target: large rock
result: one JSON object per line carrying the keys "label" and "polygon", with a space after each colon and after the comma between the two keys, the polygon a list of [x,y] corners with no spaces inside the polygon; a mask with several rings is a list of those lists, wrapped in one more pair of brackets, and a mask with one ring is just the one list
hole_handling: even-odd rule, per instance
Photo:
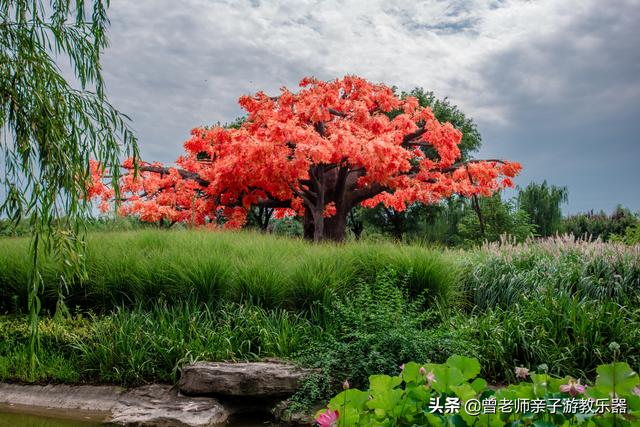
{"label": "large rock", "polygon": [[185,366],[182,370],[179,385],[180,391],[185,394],[194,396],[201,395],[209,395],[243,397],[276,398],[290,395],[296,392],[303,377],[308,374],[309,370],[283,363],[275,362],[231,363],[201,362]]}
{"label": "large rock", "polygon": [[100,386],[82,385],[78,386],[62,385],[27,385],[0,383],[0,404],[17,405],[28,407],[49,408],[59,410],[76,410],[107,414],[126,390],[122,388],[113,386]]}
{"label": "large rock", "polygon": [[116,424],[155,427],[171,427],[175,426],[186,427],[207,427],[223,425],[231,414],[215,399],[180,396],[177,391],[169,386],[159,385],[151,385],[137,388],[121,396],[111,411],[112,415],[109,421]]}
{"label": "large rock", "polygon": [[230,411],[224,407],[214,398],[197,398],[181,396],[176,389],[165,385],[153,385],[140,387],[129,391],[119,387],[106,386],[32,385],[24,385],[0,383],[0,405],[7,405],[9,410],[24,413],[71,419],[89,419],[131,426],[160,427],[176,426],[187,427],[208,427],[224,425],[230,415]]}

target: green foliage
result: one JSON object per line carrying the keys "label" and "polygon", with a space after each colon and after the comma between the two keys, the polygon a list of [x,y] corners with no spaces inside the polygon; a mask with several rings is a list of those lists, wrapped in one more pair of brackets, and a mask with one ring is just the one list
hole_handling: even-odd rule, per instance
{"label": "green foliage", "polygon": [[123,385],[135,385],[151,382],[175,381],[180,367],[185,363],[201,360],[254,360],[266,357],[288,357],[303,348],[319,334],[319,329],[300,315],[278,309],[267,310],[251,305],[227,304],[214,307],[201,306],[191,303],[173,304],[160,303],[144,309],[140,307],[130,310],[119,308],[109,315],[79,315],[66,319],[45,318],[40,321],[42,351],[39,356],[41,362],[33,374],[29,376],[27,359],[28,351],[28,330],[23,320],[0,316],[0,334],[4,337],[0,344],[0,381],[49,381],[70,383],[87,382],[115,383]]}
{"label": "green foliage", "polygon": [[303,227],[301,221],[295,218],[289,217],[280,219],[275,219],[271,221],[271,229],[274,234],[283,236],[292,237],[303,237]]}
{"label": "green foliage", "polygon": [[[595,386],[584,389],[579,384],[573,396],[569,387],[576,383],[571,377],[557,378],[543,372],[530,374],[531,379],[497,389],[489,388],[486,381],[476,377],[480,372],[479,360],[458,356],[452,356],[443,364],[428,364],[406,363],[400,375],[372,375],[369,379],[369,388],[365,391],[351,388],[343,391],[329,401],[327,409],[320,412],[337,411],[336,426],[472,426],[477,425],[500,426],[528,425],[541,426],[564,425],[605,426],[635,426],[640,420],[640,398],[636,391],[640,384],[640,377],[625,363],[613,363],[599,366]],[[617,414],[606,410],[599,414],[596,404],[582,415],[564,409],[564,403],[573,398],[607,399],[608,404],[612,396],[626,401],[627,413]],[[538,400],[547,407],[541,411],[528,410],[521,411],[513,410],[516,399]],[[484,413],[465,404],[471,401],[479,404],[493,400],[496,413]],[[447,400],[459,402],[459,408],[447,411]],[[512,402],[511,410],[503,409],[502,403],[505,399]],[[559,403],[558,410],[553,413],[550,409],[557,398]]]}
{"label": "green foliage", "polygon": [[524,188],[519,190],[518,197],[518,205],[520,209],[527,213],[532,224],[536,225],[536,234],[540,236],[546,237],[554,235],[560,231],[562,219],[561,204],[566,203],[568,199],[568,192],[567,187],[559,187],[547,184],[546,180],[541,184],[531,183]]}
{"label": "green foliage", "polygon": [[[329,393],[338,388],[345,379],[354,386],[364,386],[369,376],[377,372],[391,375],[397,373],[401,364],[418,357],[435,361],[443,361],[454,351],[472,354],[476,351],[467,332],[469,329],[460,323],[454,327],[441,327],[439,314],[423,307],[432,305],[437,296],[429,293],[410,298],[409,275],[402,276],[392,269],[387,269],[379,274],[373,283],[356,283],[348,297],[338,298],[327,310],[327,320],[322,325],[323,335],[313,342],[296,357],[301,363],[321,369],[322,375],[308,379],[305,388],[295,395],[290,409],[299,409],[305,402],[327,398]],[[314,390],[313,400],[307,394],[309,389]],[[326,380],[331,377],[332,382]]]}
{"label": "green foliage", "polygon": [[[331,299],[334,292],[340,295],[349,291],[354,281],[373,281],[380,270],[389,267],[409,276],[409,286],[417,293],[427,290],[438,300],[455,301],[457,270],[455,262],[437,251],[418,247],[399,247],[393,244],[353,243],[342,245],[314,245],[302,240],[245,232],[207,232],[200,230],[160,230],[146,229],[133,232],[89,233],[87,241],[86,266],[88,277],[84,283],[69,282],[66,300],[69,306],[106,312],[120,305],[134,306],[163,298],[171,302],[192,298],[204,303],[215,303],[219,301],[248,302],[267,308],[283,307],[304,310]],[[26,287],[29,271],[27,239],[11,238],[0,240],[0,311],[24,310],[26,305]],[[55,284],[61,267],[54,259],[43,264],[42,277],[49,290],[43,297],[43,308],[54,310],[57,297],[50,284]]]}
{"label": "green foliage", "polygon": [[484,375],[495,380],[511,379],[513,364],[532,366],[547,363],[550,371],[557,374],[566,373],[585,378],[592,377],[598,364],[607,360],[609,355],[608,346],[611,339],[619,341],[625,358],[635,366],[640,366],[640,311],[631,307],[624,307],[611,302],[583,301],[563,293],[555,295],[549,293],[543,298],[534,298],[518,303],[506,309],[496,308],[472,316],[467,320],[477,331],[475,343],[482,349],[480,356],[485,363]]}
{"label": "green foliage", "polygon": [[419,235],[413,237],[417,240],[430,244],[435,244],[447,246],[460,246],[465,242],[458,231],[461,219],[472,209],[468,201],[460,197],[453,197],[437,205],[426,206],[424,209],[424,225]]}
{"label": "green foliage", "polygon": [[414,232],[418,227],[418,223],[420,220],[425,206],[421,204],[414,204],[410,206],[403,212],[399,212],[392,208],[387,208],[382,203],[373,208],[367,209],[361,209],[360,217],[366,227],[371,227],[384,233],[391,235],[397,241],[402,241],[405,234],[412,231]]}
{"label": "green foliage", "polygon": [[[35,363],[37,339],[37,318],[40,308],[39,291],[46,285],[41,279],[41,253],[55,255],[64,267],[54,285],[59,296],[69,280],[83,276],[82,254],[83,244],[76,222],[88,211],[87,189],[91,171],[89,163],[90,157],[105,165],[118,165],[121,153],[137,156],[136,140],[128,126],[129,119],[112,107],[105,96],[100,63],[101,50],[107,47],[106,31],[108,20],[106,10],[109,2],[98,1],[44,0],[24,1],[0,0],[0,124],[0,145],[4,161],[2,184],[4,197],[0,209],[0,214],[16,222],[28,217],[33,235],[30,259],[28,303],[31,320],[32,367]],[[55,60],[67,60],[80,88],[72,87],[63,76]],[[119,171],[117,167],[111,172],[116,190]]]}
{"label": "green foliage", "polygon": [[635,225],[627,227],[623,236],[615,235],[611,235],[611,241],[616,242],[620,242],[624,243],[628,245],[636,245],[640,244],[640,220]]}
{"label": "green foliage", "polygon": [[518,209],[514,201],[503,201],[499,192],[492,196],[478,199],[482,215],[484,226],[484,234],[482,231],[477,213],[470,208],[467,208],[464,215],[460,221],[458,228],[459,235],[466,243],[478,243],[486,240],[490,242],[500,240],[501,236],[506,235],[512,236],[518,241],[522,241],[534,234],[535,228],[530,222],[530,219],[525,211]]}
{"label": "green foliage", "polygon": [[398,212],[380,205],[372,209],[363,210],[360,215],[365,228],[365,235],[371,235],[371,229],[393,236],[398,241],[416,241],[447,246],[468,246],[488,241],[498,241],[504,235],[512,236],[518,241],[523,241],[536,233],[536,225],[532,223],[527,213],[519,208],[516,200],[503,200],[499,192],[490,197],[479,198],[483,228],[478,213],[474,209],[471,201],[460,197],[454,197],[433,206],[412,205],[404,212]]}
{"label": "green foliage", "polygon": [[563,222],[563,231],[578,237],[596,239],[600,239],[607,242],[611,236],[623,236],[628,228],[636,226],[640,223],[640,219],[627,209],[618,205],[611,215],[607,215],[604,211],[583,213],[567,217]]}
{"label": "green foliage", "polygon": [[608,342],[615,341],[620,344],[623,357],[635,366],[640,365],[640,252],[623,246],[558,238],[533,244],[513,245],[506,242],[489,246],[477,251],[466,259],[461,285],[466,295],[470,314],[462,315],[476,331],[475,335],[486,370],[483,374],[495,380],[512,379],[512,364],[532,366],[542,363],[548,363],[550,372],[585,377],[593,377],[597,365],[609,359]]}

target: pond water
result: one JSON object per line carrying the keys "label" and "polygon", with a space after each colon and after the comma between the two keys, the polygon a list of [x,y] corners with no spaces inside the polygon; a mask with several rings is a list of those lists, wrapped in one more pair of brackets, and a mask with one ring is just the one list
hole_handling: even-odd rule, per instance
{"label": "pond water", "polygon": [[[30,410],[26,413],[19,409],[0,406],[0,427],[91,427],[106,426],[102,422],[104,415],[92,413],[76,412],[49,411],[45,409],[39,410]],[[268,414],[262,415],[245,415],[232,418],[227,425],[229,427],[273,427],[277,426],[268,420]]]}
{"label": "pond water", "polygon": [[0,412],[0,427],[82,427],[92,427],[104,425],[97,421],[83,421],[36,415],[2,412]]}

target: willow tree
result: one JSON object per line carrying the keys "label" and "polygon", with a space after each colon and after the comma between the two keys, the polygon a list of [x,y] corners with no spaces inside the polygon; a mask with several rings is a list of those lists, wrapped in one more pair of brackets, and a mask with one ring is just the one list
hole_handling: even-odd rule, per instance
{"label": "willow tree", "polygon": [[[35,367],[37,342],[37,322],[40,306],[38,295],[45,285],[40,273],[43,256],[56,256],[65,267],[57,285],[60,293],[70,279],[82,275],[83,243],[79,225],[89,206],[86,181],[91,177],[89,159],[94,158],[102,164],[117,163],[121,152],[137,158],[136,140],[128,126],[129,119],[114,108],[106,98],[100,63],[101,53],[108,43],[106,38],[108,1],[58,0],[0,0],[0,140],[3,156],[3,171],[0,215],[17,221],[28,220],[33,230],[31,253],[32,264],[28,293],[31,339],[31,368]],[[66,61],[76,78],[65,79],[57,61]],[[113,184],[117,192],[118,175],[114,170]]]}
{"label": "willow tree", "polygon": [[519,208],[528,214],[532,224],[536,225],[537,229],[537,234],[543,237],[552,236],[560,230],[562,221],[562,217],[561,204],[568,202],[568,191],[567,187],[560,187],[553,185],[549,185],[545,180],[541,185],[533,182],[527,185],[524,189],[520,189],[518,196],[518,200]]}

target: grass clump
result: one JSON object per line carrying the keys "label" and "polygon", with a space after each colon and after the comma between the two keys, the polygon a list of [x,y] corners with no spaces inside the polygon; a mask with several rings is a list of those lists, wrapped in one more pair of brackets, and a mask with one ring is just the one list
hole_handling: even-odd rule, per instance
{"label": "grass clump", "polygon": [[466,300],[463,305],[467,310],[458,316],[476,329],[475,340],[481,350],[485,377],[499,381],[514,380],[514,366],[536,367],[540,364],[548,365],[551,373],[593,379],[597,365],[609,362],[611,356],[608,346],[612,341],[620,344],[621,358],[636,368],[640,367],[640,247],[630,247],[618,244],[584,241],[566,237],[558,237],[540,241],[517,245],[506,242],[488,245],[467,255],[460,284]]}
{"label": "grass clump", "polygon": [[177,378],[179,369],[183,364],[200,360],[255,360],[267,357],[285,358],[300,350],[319,333],[318,328],[300,315],[280,309],[267,310],[256,306],[227,303],[211,308],[193,303],[166,304],[161,302],[153,305],[149,310],[139,307],[132,309],[118,308],[108,315],[78,315],[68,319],[43,318],[40,322],[42,345],[36,373],[28,373],[28,332],[25,320],[6,316],[0,319],[0,331],[7,339],[0,344],[0,381],[54,382],[75,383],[83,382],[98,383],[112,383],[129,386],[153,382],[174,382]]}
{"label": "grass clump", "polygon": [[[83,284],[70,284],[66,298],[67,306],[103,312],[122,305],[130,307],[162,299],[172,301],[189,299],[208,304],[216,304],[221,301],[252,304],[265,308],[283,308],[304,312],[317,303],[326,304],[335,295],[345,294],[357,280],[372,281],[381,269],[389,267],[408,274],[407,283],[415,294],[428,290],[439,300],[455,303],[457,296],[457,264],[446,255],[426,248],[401,246],[392,244],[350,243],[338,246],[330,244],[314,245],[301,240],[243,232],[208,232],[200,230],[138,230],[134,232],[89,233],[86,264],[89,279]],[[18,238],[0,239],[0,311],[11,312],[26,308],[26,286],[29,269],[27,240]],[[44,267],[45,294],[43,302],[45,308],[54,309],[60,268],[52,262]]]}

